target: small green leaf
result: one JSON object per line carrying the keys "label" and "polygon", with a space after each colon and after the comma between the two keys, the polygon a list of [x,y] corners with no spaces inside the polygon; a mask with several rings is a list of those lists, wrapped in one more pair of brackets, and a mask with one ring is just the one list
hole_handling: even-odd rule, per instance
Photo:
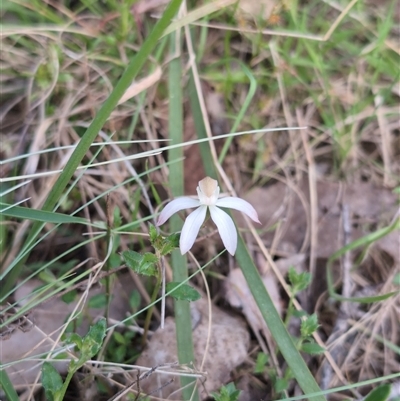
{"label": "small green leaf", "polygon": [[149,232],[150,240],[152,244],[155,243],[159,235],[157,232],[157,230],[153,224],[149,223]]}
{"label": "small green leaf", "polygon": [[325,352],[325,349],[316,343],[312,342],[306,342],[301,345],[301,349],[300,350],[308,354],[315,355],[321,354]]}
{"label": "small green leaf", "polygon": [[124,361],[127,352],[127,348],[126,345],[119,345],[115,350],[113,353],[113,357],[115,361],[120,363]]}
{"label": "small green leaf", "polygon": [[119,254],[115,253],[113,254],[111,254],[108,261],[111,268],[115,268],[120,266],[121,264],[121,258]]}
{"label": "small green leaf", "polygon": [[113,224],[114,228],[117,228],[121,226],[122,222],[121,213],[120,214],[120,209],[117,205],[114,209],[113,214]]}
{"label": "small green leaf", "polygon": [[157,276],[158,272],[156,265],[158,261],[157,257],[151,253],[146,253],[143,255],[139,253],[134,251],[129,250],[123,252],[122,256],[127,266],[137,273],[139,274],[151,276]]}
{"label": "small green leaf", "polygon": [[189,285],[185,284],[182,284],[178,282],[169,282],[171,283],[167,283],[166,288],[167,292],[173,291],[170,295],[174,298],[178,300],[196,301],[197,300],[201,298],[201,296],[199,292]]}
{"label": "small green leaf", "polygon": [[125,345],[126,342],[124,336],[120,333],[116,331],[113,332],[113,337],[116,342],[120,344]]}
{"label": "small green leaf", "polygon": [[108,298],[107,297],[105,294],[96,294],[91,297],[88,302],[88,307],[90,308],[97,309],[104,308],[106,307]]}
{"label": "small green leaf", "polygon": [[311,282],[312,277],[310,273],[306,272],[301,273],[297,273],[295,269],[291,266],[289,269],[288,276],[290,282],[292,286],[293,292],[296,294],[301,291],[307,288]]}
{"label": "small green leaf", "polygon": [[54,355],[53,354],[53,359],[59,360],[68,359],[70,358],[70,354],[69,354],[66,352],[61,352],[59,353],[58,353]]}
{"label": "small green leaf", "polygon": [[301,334],[302,338],[307,338],[313,334],[317,329],[319,327],[317,315],[315,314],[314,314],[310,316],[305,320],[301,322]]}
{"label": "small green leaf", "polygon": [[73,333],[67,338],[66,342],[70,344],[75,344],[78,349],[81,350],[83,342],[82,338],[77,333]]}
{"label": "small green leaf", "polygon": [[285,378],[278,378],[275,383],[274,387],[276,392],[279,393],[287,389],[288,387],[288,380]]}
{"label": "small green leaf", "polygon": [[81,351],[82,351],[82,355],[80,359],[89,359],[96,355],[99,351],[102,345],[104,338],[106,334],[106,319],[102,318],[96,324],[90,327],[89,332],[85,335],[83,339],[83,343]]}
{"label": "small green leaf", "polygon": [[212,395],[215,401],[237,401],[240,394],[240,390],[237,390],[234,384],[235,383],[228,383],[227,385],[222,387],[219,393],[212,393]]}
{"label": "small green leaf", "polygon": [[175,249],[179,247],[179,243],[180,235],[179,233],[174,233],[163,239],[163,243],[160,250],[160,253],[164,256],[170,253]]}
{"label": "small green leaf", "polygon": [[139,266],[139,270],[136,272],[143,275],[151,276],[155,276],[158,274],[157,265],[158,260],[157,256],[151,253],[145,253],[143,256]]}
{"label": "small green leaf", "polygon": [[72,303],[74,301],[77,294],[77,292],[76,290],[72,290],[65,294],[61,297],[62,301],[68,304]]}
{"label": "small green leaf", "polygon": [[254,373],[259,374],[263,373],[265,371],[265,367],[267,364],[269,360],[269,356],[266,354],[262,352],[259,352],[257,356],[256,365],[254,369]]}
{"label": "small green leaf", "polygon": [[53,365],[48,362],[44,362],[42,368],[42,384],[45,391],[46,398],[50,401],[53,401],[57,392],[60,391],[63,385],[63,381],[60,375],[57,370],[53,366]]}
{"label": "small green leaf", "polygon": [[391,385],[389,384],[385,384],[376,388],[369,393],[365,399],[365,401],[386,401],[388,398],[390,394],[391,390]]}
{"label": "small green leaf", "polygon": [[305,316],[308,316],[307,312],[303,310],[294,310],[292,313],[293,316],[299,318],[301,318]]}
{"label": "small green leaf", "polygon": [[137,290],[133,290],[131,293],[129,300],[129,304],[132,310],[132,311],[136,312],[139,308],[141,302],[141,298],[140,294]]}
{"label": "small green leaf", "polygon": [[142,255],[139,253],[131,250],[127,250],[127,251],[122,252],[122,257],[127,266],[131,269],[135,271],[139,268],[140,261],[142,260]]}

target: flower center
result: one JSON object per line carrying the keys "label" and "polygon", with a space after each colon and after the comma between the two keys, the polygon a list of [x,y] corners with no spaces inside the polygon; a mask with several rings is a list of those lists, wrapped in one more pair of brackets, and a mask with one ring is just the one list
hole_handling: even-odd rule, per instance
{"label": "flower center", "polygon": [[218,182],[210,177],[207,177],[200,181],[199,182],[199,186],[197,190],[198,192],[199,199],[202,204],[205,205],[209,206],[214,205],[217,200],[219,195],[219,191]]}

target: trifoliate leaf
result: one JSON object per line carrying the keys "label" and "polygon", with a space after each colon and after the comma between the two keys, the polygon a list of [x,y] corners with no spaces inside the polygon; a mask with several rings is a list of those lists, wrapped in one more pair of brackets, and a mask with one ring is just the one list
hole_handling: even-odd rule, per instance
{"label": "trifoliate leaf", "polygon": [[169,282],[171,283],[167,283],[166,288],[167,292],[173,291],[170,295],[174,298],[178,300],[196,301],[197,300],[201,298],[201,294],[192,287],[186,284],[179,285],[182,283],[176,282]]}

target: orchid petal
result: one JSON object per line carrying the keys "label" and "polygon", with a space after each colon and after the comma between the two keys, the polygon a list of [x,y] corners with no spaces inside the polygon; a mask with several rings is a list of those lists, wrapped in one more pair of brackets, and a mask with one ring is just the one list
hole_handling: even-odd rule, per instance
{"label": "orchid petal", "polygon": [[159,216],[156,225],[159,226],[163,224],[174,214],[184,209],[190,208],[194,208],[200,206],[199,200],[193,199],[189,197],[180,197],[173,200],[167,204]]}
{"label": "orchid petal", "polygon": [[237,210],[242,212],[244,213],[254,221],[261,224],[258,218],[258,215],[256,211],[252,205],[248,202],[240,198],[236,197],[227,197],[223,198],[217,199],[216,206],[220,207],[224,207]]}
{"label": "orchid petal", "polygon": [[209,208],[211,217],[217,227],[223,243],[225,247],[231,255],[234,255],[237,247],[237,233],[236,228],[232,219],[227,213],[215,206],[210,206]]}
{"label": "orchid petal", "polygon": [[193,245],[198,234],[201,226],[205,220],[207,208],[206,206],[201,206],[191,213],[189,215],[186,219],[184,224],[182,230],[180,238],[180,250],[182,255],[189,251]]}

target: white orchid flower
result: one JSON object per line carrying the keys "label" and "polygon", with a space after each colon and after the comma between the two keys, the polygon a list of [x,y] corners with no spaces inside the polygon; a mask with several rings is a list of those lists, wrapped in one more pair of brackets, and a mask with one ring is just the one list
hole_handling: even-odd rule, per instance
{"label": "white orchid flower", "polygon": [[157,226],[164,224],[172,215],[184,209],[191,208],[197,208],[187,217],[183,226],[180,238],[180,250],[183,255],[190,250],[193,245],[201,227],[206,217],[207,209],[210,211],[211,218],[217,227],[223,243],[225,247],[231,255],[234,255],[237,247],[237,233],[235,225],[230,216],[219,207],[234,209],[243,212],[254,221],[259,223],[257,212],[249,202],[237,197],[229,197],[219,198],[220,189],[217,181],[208,176],[199,182],[199,186],[197,187],[198,199],[194,199],[190,197],[180,197],[175,199],[168,203],[161,213],[157,222]]}

